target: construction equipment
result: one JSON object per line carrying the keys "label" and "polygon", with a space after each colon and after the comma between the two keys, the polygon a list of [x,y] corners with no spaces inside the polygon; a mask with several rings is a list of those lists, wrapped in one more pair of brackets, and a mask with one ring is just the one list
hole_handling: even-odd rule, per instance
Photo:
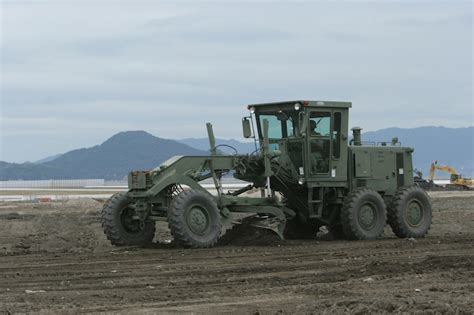
{"label": "construction equipment", "polygon": [[[102,213],[102,225],[107,238],[115,245],[144,245],[152,242],[155,232],[155,221],[167,221],[175,241],[186,247],[203,248],[214,246],[221,234],[221,227],[233,221],[236,214],[247,214],[252,225],[272,230],[282,237],[315,237],[320,226],[326,226],[334,237],[355,240],[371,240],[381,237],[387,220],[397,237],[423,237],[430,227],[432,216],[431,202],[425,191],[413,183],[412,148],[402,146],[395,137],[391,142],[371,143],[361,142],[361,128],[352,128],[354,138],[349,141],[348,126],[350,102],[290,101],[284,102],[249,105],[250,114],[242,119],[244,138],[254,138],[260,149],[249,155],[220,155],[211,124],[207,124],[211,156],[175,156],[152,170],[130,172],[128,179],[129,192],[114,195],[104,206]],[[249,182],[248,186],[236,191],[224,191],[220,179],[230,171],[235,178]],[[199,182],[209,178],[213,180],[217,195],[211,195]],[[261,190],[261,196],[245,197],[242,193]]]}
{"label": "construction equipment", "polygon": [[469,188],[469,186],[473,186],[474,184],[474,179],[468,178],[463,178],[461,174],[454,168],[446,165],[439,165],[437,161],[435,161],[431,163],[430,170],[430,179],[431,183],[433,183],[436,170],[444,171],[449,173],[450,175],[450,184],[453,185],[461,186],[464,188]]}
{"label": "construction equipment", "polygon": [[414,183],[425,190],[432,190],[436,185],[432,182],[429,180],[424,178],[423,175],[422,171],[418,169],[414,169],[413,171],[414,175]]}

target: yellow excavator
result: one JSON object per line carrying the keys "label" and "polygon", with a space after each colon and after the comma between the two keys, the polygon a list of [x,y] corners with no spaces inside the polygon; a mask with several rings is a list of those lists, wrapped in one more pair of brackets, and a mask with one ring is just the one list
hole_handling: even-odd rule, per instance
{"label": "yellow excavator", "polygon": [[444,171],[450,173],[450,184],[452,185],[456,185],[463,186],[467,188],[474,185],[474,179],[468,178],[463,178],[458,172],[455,168],[445,165],[440,165],[435,161],[431,163],[430,172],[430,181],[433,183],[435,172],[437,170]]}

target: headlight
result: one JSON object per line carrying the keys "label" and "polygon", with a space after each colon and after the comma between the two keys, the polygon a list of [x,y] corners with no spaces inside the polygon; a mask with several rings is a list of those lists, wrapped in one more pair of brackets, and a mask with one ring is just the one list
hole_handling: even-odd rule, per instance
{"label": "headlight", "polygon": [[252,114],[255,112],[255,107],[251,106],[249,109]]}
{"label": "headlight", "polygon": [[297,111],[299,111],[301,107],[301,104],[300,103],[296,103],[294,106],[294,109]]}
{"label": "headlight", "polygon": [[299,178],[298,183],[298,184],[303,185],[304,183],[304,178]]}

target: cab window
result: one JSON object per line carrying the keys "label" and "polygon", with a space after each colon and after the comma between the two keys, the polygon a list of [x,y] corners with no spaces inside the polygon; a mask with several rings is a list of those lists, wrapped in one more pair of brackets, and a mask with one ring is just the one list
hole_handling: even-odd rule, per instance
{"label": "cab window", "polygon": [[313,174],[325,174],[329,173],[330,144],[331,124],[331,112],[311,112],[309,124],[310,132],[310,172]]}
{"label": "cab window", "polygon": [[310,116],[310,125],[309,123],[310,130],[310,134],[313,136],[330,136],[330,131],[331,113],[329,112],[312,112]]}
{"label": "cab window", "polygon": [[276,114],[260,114],[259,117],[260,127],[262,131],[262,137],[263,135],[263,122],[266,118],[269,124],[269,139],[274,139],[278,140],[284,138],[289,137],[294,135],[294,129],[292,120],[289,118],[285,120],[281,120]]}

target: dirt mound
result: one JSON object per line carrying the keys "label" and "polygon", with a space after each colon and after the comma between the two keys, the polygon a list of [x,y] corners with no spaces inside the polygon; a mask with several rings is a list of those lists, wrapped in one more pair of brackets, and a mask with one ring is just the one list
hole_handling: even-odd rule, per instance
{"label": "dirt mound", "polygon": [[99,217],[95,215],[61,214],[52,214],[40,217],[33,217],[28,220],[23,220],[22,225],[27,224],[29,228],[23,235],[17,235],[17,240],[10,250],[5,250],[4,254],[47,253],[69,253],[96,252],[101,250],[104,246],[108,248],[110,246],[104,242],[99,223]]}
{"label": "dirt mound", "polygon": [[225,246],[229,245],[238,246],[264,246],[279,245],[284,242],[276,233],[267,229],[254,227],[249,224],[251,223],[245,223],[241,224],[236,224],[221,237],[218,242],[218,246]]}
{"label": "dirt mound", "polygon": [[26,215],[22,215],[16,212],[9,212],[11,213],[1,214],[0,215],[0,220],[19,220],[24,219],[28,216]]}
{"label": "dirt mound", "polygon": [[[75,201],[70,203],[30,204],[23,207],[17,212],[0,213],[0,224],[3,228],[0,232],[0,238],[2,245],[0,249],[0,255],[10,255],[44,253],[72,253],[95,252],[112,248],[105,239],[100,226],[100,203],[80,202]],[[9,224],[2,224],[7,220]]]}

